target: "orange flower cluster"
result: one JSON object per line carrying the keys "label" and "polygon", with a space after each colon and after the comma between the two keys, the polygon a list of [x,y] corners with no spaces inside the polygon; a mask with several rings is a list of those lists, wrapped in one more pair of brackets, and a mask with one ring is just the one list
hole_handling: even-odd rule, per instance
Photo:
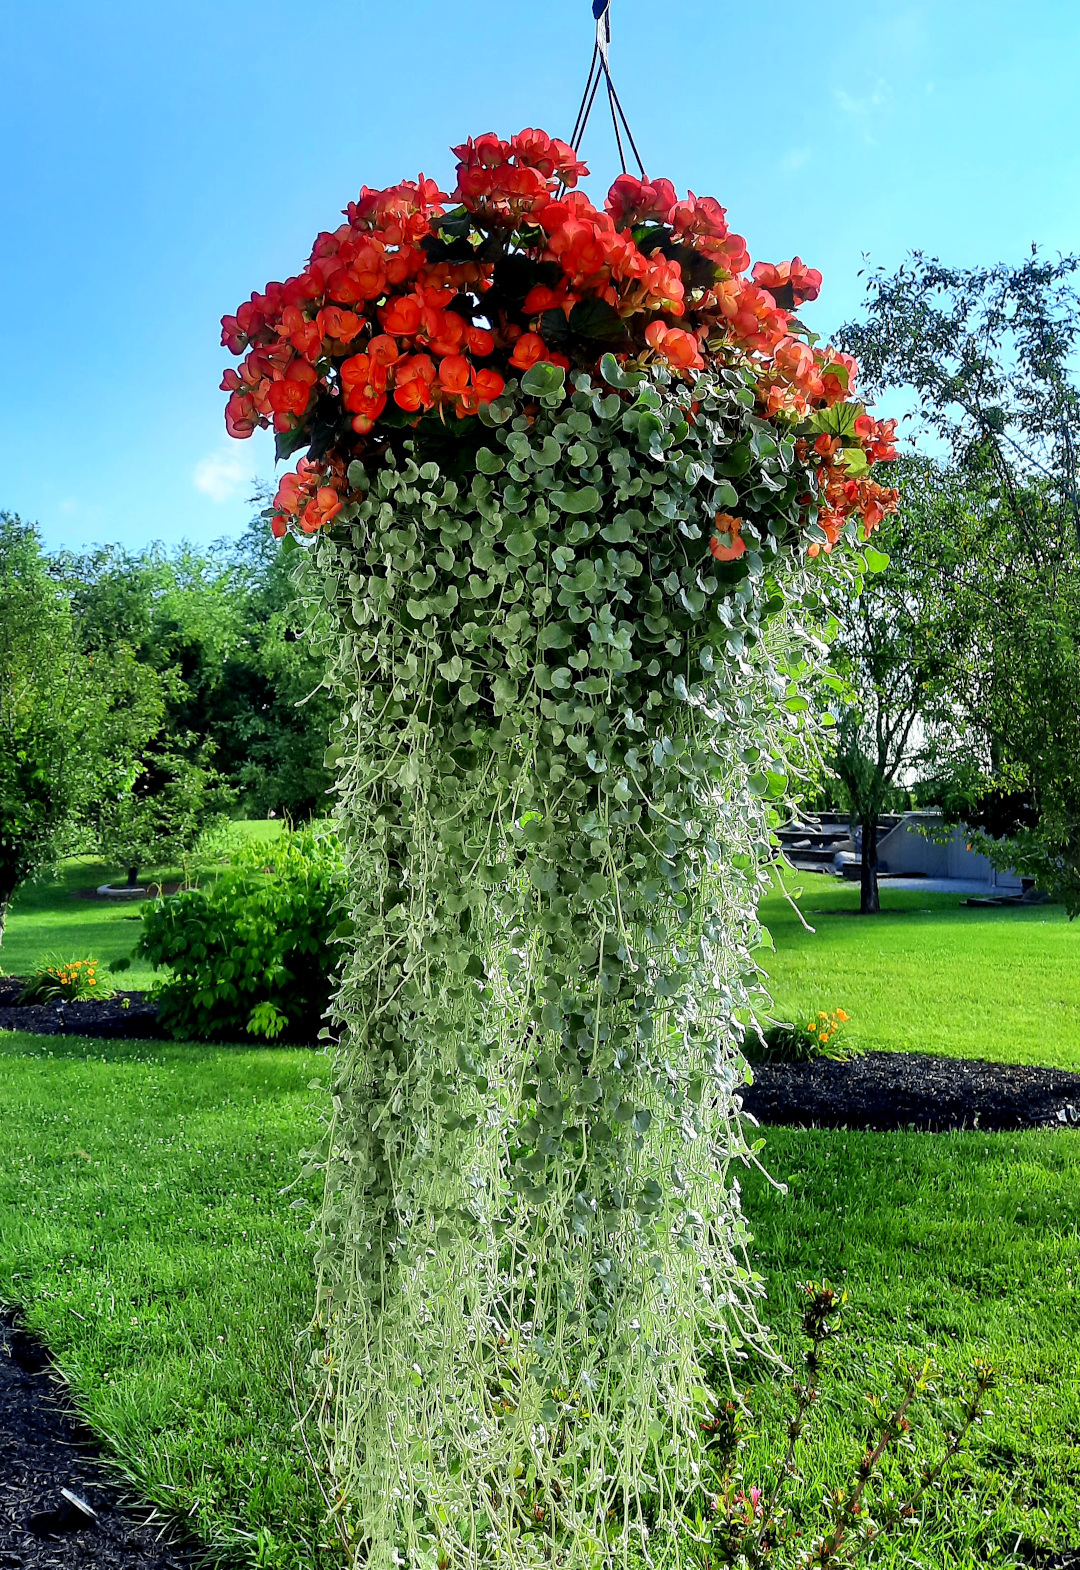
{"label": "orange flower cluster", "polygon": [[282,479],[275,500],[277,514],[272,523],[272,531],[279,539],[286,533],[288,519],[294,520],[305,533],[314,533],[329,524],[341,509],[340,476],[327,472],[322,465],[301,458],[294,472],[287,473]]}
{"label": "orange flower cluster", "polygon": [[78,1001],[94,996],[99,986],[99,961],[90,960],[75,960],[43,967],[34,974],[24,993],[24,997],[39,1002],[61,999],[68,1001]]}
{"label": "orange flower cluster", "polygon": [[[605,352],[642,364],[655,357],[679,375],[737,359],[753,367],[765,415],[798,421],[850,398],[857,368],[848,356],[809,344],[792,313],[820,291],[821,275],[800,260],[751,267],[745,241],[728,228],[725,211],[712,197],[678,196],[670,181],[619,176],[600,210],[575,186],[586,169],[570,146],[530,128],[505,141],[490,132],[457,146],[457,185],[450,197],[424,176],[381,191],[364,188],[344,212],[346,223],[319,236],[302,273],[271,285],[224,318],[222,342],[243,361],[224,373],[227,429],[237,438],[271,425],[282,456],[314,441],[320,457],[286,478],[276,500],[278,534],[295,518],[305,531],[323,527],[340,507],[347,459],[402,425],[474,414],[502,393],[507,379],[543,363],[594,370]],[[870,495],[863,480],[853,502],[825,459],[822,504],[831,520],[858,507],[867,528],[888,508],[888,492]],[[876,457],[889,456],[889,442],[876,438]]]}
{"label": "orange flower cluster", "polygon": [[[816,522],[827,538],[824,544],[812,543],[807,551],[811,556],[830,551],[839,540],[847,517],[855,515],[860,518],[862,537],[867,540],[897,503],[896,489],[883,487],[866,475],[856,477],[851,474],[845,449],[839,437],[822,434],[813,442],[813,452],[821,460],[817,472],[819,509]],[[867,464],[894,460],[897,455],[895,444],[896,420],[879,421],[864,413],[855,419],[852,432],[858,439]]]}
{"label": "orange flower cluster", "polygon": [[840,1030],[842,1025],[848,1022],[850,1016],[842,1009],[836,1009],[830,1012],[820,1011],[806,1023],[806,1031],[822,1047],[827,1047]]}

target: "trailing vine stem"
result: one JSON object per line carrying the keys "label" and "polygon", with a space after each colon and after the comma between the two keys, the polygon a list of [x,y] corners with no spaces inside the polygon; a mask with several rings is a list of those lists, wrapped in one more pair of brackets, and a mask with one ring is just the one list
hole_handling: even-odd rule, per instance
{"label": "trailing vine stem", "polygon": [[[603,386],[583,372],[526,402],[515,389],[480,412],[487,442],[452,474],[417,452],[348,468],[354,498],[315,544],[305,581],[318,602],[343,718],[327,759],[338,768],[338,821],[351,877],[345,963],[336,1000],[333,1111],[319,1252],[321,1345],[313,1366],[323,1394],[335,1520],[357,1559],[376,1568],[620,1563],[675,1530],[700,1484],[700,1426],[750,1346],[769,1350],[756,1316],[764,1285],[752,1269],[733,1168],[756,1160],[738,1116],[746,1068],[737,1047],[760,992],[754,950],[791,741],[806,724],[797,684],[818,654],[802,621],[817,614],[823,574],[804,551],[806,464],[756,411],[752,376],[735,368],[702,375],[692,389],[657,367]],[[731,475],[743,476],[746,554],[723,563],[707,550],[714,513],[735,497]]]}

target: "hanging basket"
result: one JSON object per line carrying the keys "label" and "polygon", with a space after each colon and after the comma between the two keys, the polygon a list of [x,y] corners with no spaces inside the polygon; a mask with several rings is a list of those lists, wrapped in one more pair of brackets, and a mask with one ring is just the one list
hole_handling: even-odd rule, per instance
{"label": "hanging basket", "polygon": [[321,1247],[317,1355],[336,1526],[352,1552],[369,1565],[597,1565],[699,1530],[708,1508],[710,1428],[737,1358],[761,1339],[732,1163],[753,1159],[739,1123],[740,1040],[756,998],[757,908],[793,747],[806,713],[798,682],[817,656],[805,616],[819,602],[822,555],[868,534],[896,499],[869,472],[892,453],[892,432],[852,400],[854,363],[818,345],[793,314],[821,283],[800,261],[754,267],[717,202],[623,175],[600,211],[574,188],[584,170],[570,146],[531,130],[464,143],[452,198],[426,179],[360,195],[296,277],[256,295],[223,325],[242,368],[225,374],[233,434],[272,423],[282,457],[305,451],[268,513],[275,534],[312,546],[303,577],[342,713],[327,760],[337,772],[338,820],[351,871],[344,974],[334,1008],[335,1074]]}

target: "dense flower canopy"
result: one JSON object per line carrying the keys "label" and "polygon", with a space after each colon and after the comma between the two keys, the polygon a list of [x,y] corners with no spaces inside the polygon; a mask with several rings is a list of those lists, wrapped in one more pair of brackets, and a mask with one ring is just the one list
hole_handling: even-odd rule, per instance
{"label": "dense flower canopy", "polygon": [[[825,536],[808,544],[810,553],[832,549],[849,517],[857,518],[866,537],[895,505],[895,493],[868,477],[871,464],[894,457],[894,421],[879,422],[852,401],[857,367],[850,357],[819,342],[794,315],[801,303],[817,298],[822,276],[800,260],[751,266],[745,240],[728,228],[725,209],[712,197],[679,196],[670,181],[619,176],[600,211],[576,185],[586,170],[571,146],[531,128],[505,140],[489,132],[457,147],[457,185],[449,197],[424,175],[384,190],[363,189],[337,229],[319,235],[303,272],[256,294],[223,320],[223,343],[243,360],[224,374],[227,429],[236,438],[272,426],[281,458],[307,446],[308,454],[278,487],[272,527],[280,537],[291,524],[310,534],[330,524],[350,495],[347,462],[391,441],[395,431],[465,419],[517,387],[518,379],[540,363],[592,372],[605,354],[638,365],[660,360],[691,389],[699,372],[734,365],[751,369],[760,414],[790,430],[817,485],[805,495],[806,516]],[[743,554],[742,518],[719,514],[711,552],[722,562]]]}

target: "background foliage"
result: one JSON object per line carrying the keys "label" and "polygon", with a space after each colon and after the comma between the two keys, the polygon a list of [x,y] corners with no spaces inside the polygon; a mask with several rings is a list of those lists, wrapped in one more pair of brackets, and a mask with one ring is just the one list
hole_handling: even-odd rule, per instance
{"label": "background foliage", "polygon": [[1074,914],[1080,911],[1080,486],[1078,463],[1080,306],[1076,256],[1045,260],[1034,253],[1022,265],[958,270],[917,254],[894,275],[876,274],[871,278],[866,321],[844,328],[841,340],[856,353],[873,389],[903,389],[915,398],[913,430],[934,457],[924,470],[925,481],[905,490],[904,516],[920,537],[913,563],[946,559],[948,597],[930,580],[914,591],[919,614],[932,616],[939,707],[926,715],[939,743],[933,767],[934,793],[951,816],[985,832],[981,847],[999,864],[1031,875]]}
{"label": "background foliage", "polygon": [[288,570],[262,525],[256,522],[240,539],[199,550],[185,545],[172,554],[156,546],[134,555],[110,546],[82,555],[60,554],[50,568],[67,590],[86,647],[112,659],[120,648],[130,650],[142,669],[156,674],[165,687],[163,725],[147,767],[165,775],[180,755],[193,768],[213,768],[235,796],[238,810],[244,816],[286,815],[299,820],[321,811],[328,778],[322,766],[329,721],[328,697],[320,689],[322,666],[300,634],[300,614]]}
{"label": "background foliage", "polygon": [[157,988],[160,1022],[178,1039],[238,1039],[241,1034],[313,1042],[319,1031],[333,985],[334,955],[330,945],[343,892],[341,861],[333,835],[310,828],[282,833],[270,844],[250,842],[231,852],[226,868],[203,888],[190,888],[144,908],[139,952],[158,967],[167,966],[172,974]]}
{"label": "background foliage", "polygon": [[97,659],[82,643],[69,599],[52,577],[35,528],[8,514],[0,514],[0,939],[8,905],[22,881],[76,847],[87,834],[96,805],[124,778],[162,718],[162,688],[154,676],[144,681],[129,651],[119,648],[111,660]]}

